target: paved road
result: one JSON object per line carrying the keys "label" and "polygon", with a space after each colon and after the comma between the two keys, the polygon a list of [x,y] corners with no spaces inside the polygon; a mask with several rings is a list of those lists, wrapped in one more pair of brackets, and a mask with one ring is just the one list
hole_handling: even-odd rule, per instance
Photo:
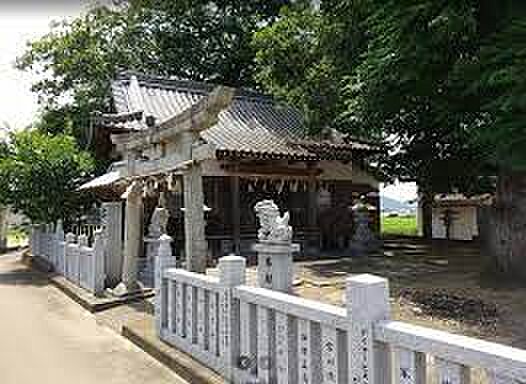
{"label": "paved road", "polygon": [[155,384],[159,383],[184,384],[183,380],[126,340],[112,331],[96,323],[95,318],[65,296],[58,290],[52,286],[41,276],[24,267],[15,255],[0,256],[0,384]]}

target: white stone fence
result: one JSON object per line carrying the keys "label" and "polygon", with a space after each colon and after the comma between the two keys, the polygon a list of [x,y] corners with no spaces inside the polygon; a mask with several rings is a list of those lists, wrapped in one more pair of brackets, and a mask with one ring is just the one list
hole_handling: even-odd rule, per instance
{"label": "white stone fence", "polygon": [[101,294],[104,290],[104,283],[105,279],[104,268],[104,240],[102,230],[97,230],[94,234],[94,240],[91,248],[88,243],[88,236],[84,234],[77,237],[74,233],[64,234],[60,224],[56,226],[56,230],[53,225],[41,225],[39,226],[34,226],[31,233],[30,245],[32,255],[41,257],[47,261],[53,268],[55,272],[65,277],[76,285],[81,287],[96,295]]}
{"label": "white stone fence", "polygon": [[156,279],[156,320],[158,334],[162,340],[187,353],[232,383],[325,384],[347,383],[358,384],[480,384],[470,377],[474,367],[484,370],[487,384],[526,384],[526,351],[467,337],[460,336],[390,320],[389,289],[387,280],[371,275],[361,275],[348,278],[346,284],[346,307],[334,306],[263,288],[245,286],[245,259],[237,256],[223,257],[219,263],[219,278],[173,268],[175,258],[168,253],[170,238],[166,237],[162,243],[157,260]]}

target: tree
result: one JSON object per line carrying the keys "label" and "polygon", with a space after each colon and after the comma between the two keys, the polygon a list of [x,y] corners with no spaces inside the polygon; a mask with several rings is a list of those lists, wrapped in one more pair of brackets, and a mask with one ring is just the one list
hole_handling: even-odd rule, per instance
{"label": "tree", "polygon": [[424,1],[409,0],[405,1],[378,1],[373,14],[366,22],[371,37],[370,46],[356,72],[349,83],[347,96],[350,121],[372,131],[380,127],[385,138],[394,138],[395,151],[385,163],[392,173],[414,179],[429,196],[437,192],[447,192],[455,188],[468,194],[491,189],[483,175],[498,176],[497,203],[485,235],[489,240],[489,248],[498,269],[510,275],[526,276],[526,128],[524,122],[526,82],[521,69],[526,65],[526,40],[525,5],[517,1]]}
{"label": "tree", "polygon": [[491,155],[490,160],[497,166],[499,179],[497,191],[497,201],[487,218],[489,222],[486,229],[486,245],[495,267],[508,276],[513,276],[523,279],[526,275],[526,124],[523,119],[526,109],[526,77],[523,70],[526,65],[526,6],[517,1],[508,1],[496,7],[498,17],[485,19],[484,30],[485,34],[480,51],[480,62],[478,66],[467,67],[465,76],[472,86],[473,92],[479,94],[481,110],[484,118],[477,132],[477,140],[487,143]]}
{"label": "tree", "polygon": [[255,76],[256,81],[267,91],[276,97],[300,108],[303,113],[313,132],[318,131],[322,121],[335,118],[336,113],[337,99],[339,90],[334,80],[336,68],[323,53],[323,46],[321,42],[321,29],[325,28],[324,21],[320,15],[308,7],[298,9],[287,8],[283,11],[280,20],[256,33],[254,37],[254,45],[257,51],[256,58],[256,66],[258,70]]}
{"label": "tree", "polygon": [[325,127],[329,127],[347,130],[346,126],[342,125],[341,115],[346,111],[343,96],[346,76],[350,76],[360,59],[360,55],[366,47],[367,38],[358,26],[360,21],[368,12],[368,0],[355,1],[325,0],[320,10],[313,8],[310,1],[304,2],[295,2],[293,6],[283,8],[277,21],[254,34],[253,43],[256,50],[256,62],[255,79],[259,86],[279,99],[293,105],[303,112],[311,134],[315,134]]}
{"label": "tree", "polygon": [[380,130],[382,137],[391,143],[390,155],[383,164],[387,173],[403,179],[416,181],[422,194],[424,206],[424,236],[431,237],[431,204],[435,193],[457,190],[472,193],[480,191],[479,175],[485,174],[482,169],[485,165],[485,148],[472,140],[471,126],[480,116],[477,97],[470,97],[458,87],[458,66],[476,59],[478,48],[477,8],[473,0],[464,0],[455,2],[406,0],[402,1],[372,1],[374,11],[365,23],[372,39],[363,60],[350,79],[347,88],[348,111],[349,123],[358,125],[358,129],[373,131]]}
{"label": "tree", "polygon": [[89,154],[80,150],[72,137],[63,135],[52,136],[35,130],[26,130],[10,134],[9,140],[2,142],[0,146],[0,198],[3,203],[15,211],[23,214],[34,223],[48,223],[68,218],[78,211],[84,201],[83,196],[76,191],[81,182],[89,176],[93,168],[93,162]]}
{"label": "tree", "polygon": [[175,76],[187,79],[209,81],[235,86],[253,86],[252,71],[255,52],[250,43],[253,32],[262,25],[272,22],[282,5],[287,4],[286,0],[240,2],[235,0],[209,1],[170,1],[132,0],[118,7],[99,6],[73,21],[55,24],[46,36],[31,43],[26,52],[18,60],[18,69],[33,71],[38,77],[32,88],[38,94],[44,111],[39,128],[45,132],[64,132],[73,134],[83,147],[89,143],[87,135],[91,122],[90,114],[94,111],[111,111],[111,82],[121,70],[130,70],[156,75]]}
{"label": "tree", "polygon": [[282,12],[280,20],[255,34],[254,43],[258,50],[256,56],[256,79],[268,91],[301,109],[307,117],[313,134],[327,125],[358,136],[363,136],[386,143],[388,150],[379,162],[383,174],[393,178],[416,181],[426,197],[426,235],[431,236],[430,204],[434,193],[458,189],[475,194],[483,185],[477,172],[484,153],[478,144],[471,143],[467,118],[473,120],[478,114],[478,99],[459,96],[451,80],[457,73],[458,62],[474,56],[477,50],[476,12],[471,1],[451,3],[446,1],[379,1],[371,0],[353,1],[329,0],[323,3],[320,12],[307,7],[295,7]]}
{"label": "tree", "polygon": [[90,112],[107,108],[110,101],[110,81],[115,75],[119,68],[134,68],[139,66],[140,57],[130,54],[129,49],[135,46],[133,38],[127,33],[128,21],[123,13],[104,7],[99,7],[89,11],[86,15],[71,22],[55,23],[48,34],[29,45],[25,54],[18,58],[17,65],[20,70],[32,70],[37,79],[32,88],[38,95],[43,111],[37,127],[45,132],[74,134],[81,145],[85,145],[88,138],[85,134],[90,123]]}

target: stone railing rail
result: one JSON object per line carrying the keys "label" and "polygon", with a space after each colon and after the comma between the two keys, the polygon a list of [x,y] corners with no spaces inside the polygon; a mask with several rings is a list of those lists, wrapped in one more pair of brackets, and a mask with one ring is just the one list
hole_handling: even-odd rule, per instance
{"label": "stone railing rail", "polygon": [[[245,258],[230,255],[219,260],[219,279],[174,268],[174,257],[168,257],[166,246],[161,246],[157,263],[156,279],[157,297],[156,313],[158,333],[161,339],[192,356],[224,377],[226,381],[234,383],[287,383],[418,384],[526,384],[526,351],[467,337],[460,336],[390,320],[389,288],[387,280],[371,275],[354,276],[347,279],[345,307],[333,306],[262,288],[245,286]],[[483,381],[472,379],[473,367],[486,372]]]}
{"label": "stone railing rail", "polygon": [[472,368],[480,368],[486,371],[486,383],[491,384],[521,384],[526,382],[526,351],[503,345],[463,336],[396,321],[388,321],[374,326],[374,337],[376,341],[389,345],[393,349],[395,371],[414,378],[414,380],[399,381],[402,383],[427,383],[426,378],[427,371],[426,356],[430,355],[434,358],[435,372],[439,379],[438,383],[457,383],[468,384],[472,382]]}
{"label": "stone railing rail", "polygon": [[104,289],[104,239],[102,231],[100,229],[94,233],[94,240],[91,248],[88,243],[88,236],[84,234],[77,237],[74,233],[68,233],[65,237],[60,224],[55,229],[53,225],[41,225],[33,227],[31,234],[30,246],[32,255],[45,259],[55,272],[65,277],[73,283],[87,290],[96,295],[101,294]]}

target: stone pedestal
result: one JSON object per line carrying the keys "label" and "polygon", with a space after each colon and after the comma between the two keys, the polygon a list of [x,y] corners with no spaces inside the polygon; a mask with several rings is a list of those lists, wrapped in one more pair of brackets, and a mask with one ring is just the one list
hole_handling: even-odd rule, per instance
{"label": "stone pedestal", "polygon": [[134,182],[128,188],[126,192],[123,196],[126,200],[125,237],[123,263],[121,282],[112,292],[117,296],[123,296],[141,289],[138,283],[138,262],[140,251],[142,247],[143,239],[142,225],[143,217],[142,186],[138,183]]}
{"label": "stone pedestal", "polygon": [[257,269],[258,283],[259,287],[270,289],[286,293],[292,293],[294,275],[293,254],[299,251],[299,244],[293,244],[289,241],[261,240],[253,246],[253,250],[257,252],[258,256],[258,265]]}

